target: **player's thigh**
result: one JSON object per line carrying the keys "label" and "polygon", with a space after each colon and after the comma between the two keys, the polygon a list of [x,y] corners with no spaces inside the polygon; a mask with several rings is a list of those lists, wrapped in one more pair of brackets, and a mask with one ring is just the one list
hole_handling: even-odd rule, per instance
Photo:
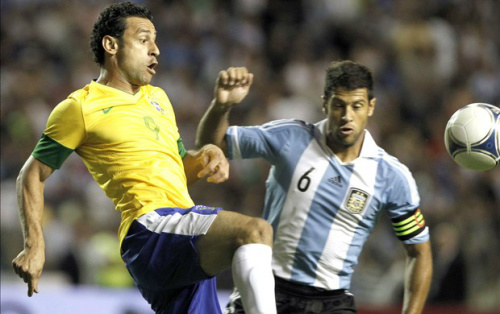
{"label": "player's thigh", "polygon": [[233,255],[237,248],[244,244],[253,243],[261,243],[272,246],[272,227],[264,220],[260,218],[247,216],[234,212],[222,210],[218,213],[217,217],[212,223],[207,233],[199,238],[197,242],[197,247],[200,257],[200,263],[205,272],[210,275],[214,275],[221,271],[230,267]]}

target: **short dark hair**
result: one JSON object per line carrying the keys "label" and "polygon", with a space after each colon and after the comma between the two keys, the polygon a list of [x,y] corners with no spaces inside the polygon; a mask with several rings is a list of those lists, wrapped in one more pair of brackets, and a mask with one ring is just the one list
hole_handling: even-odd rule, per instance
{"label": "short dark hair", "polygon": [[99,16],[93,27],[90,39],[90,46],[93,53],[93,60],[100,65],[104,65],[105,56],[104,49],[102,45],[102,40],[104,36],[109,35],[117,38],[121,38],[126,29],[126,18],[131,17],[142,17],[154,21],[150,10],[144,6],[129,2],[113,3],[104,9]]}
{"label": "short dark hair", "polygon": [[373,92],[373,87],[374,83],[371,71],[365,66],[349,60],[345,60],[341,61],[333,61],[326,69],[326,74],[324,92],[323,98],[328,101],[332,94],[332,92],[339,88],[344,88],[349,91],[361,88],[367,88],[368,92],[368,99],[370,100],[374,97]]}

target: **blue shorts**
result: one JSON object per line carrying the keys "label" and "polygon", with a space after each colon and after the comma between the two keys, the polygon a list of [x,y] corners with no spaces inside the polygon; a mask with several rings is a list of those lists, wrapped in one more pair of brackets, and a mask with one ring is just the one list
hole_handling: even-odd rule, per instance
{"label": "blue shorts", "polygon": [[173,208],[161,208],[146,214],[134,220],[122,244],[122,258],[140,291],[144,298],[150,303],[153,310],[159,314],[190,314],[207,313],[222,314],[218,300],[215,277],[210,277],[202,270],[195,244],[199,236],[205,234],[221,209],[202,206],[195,206],[187,209]]}

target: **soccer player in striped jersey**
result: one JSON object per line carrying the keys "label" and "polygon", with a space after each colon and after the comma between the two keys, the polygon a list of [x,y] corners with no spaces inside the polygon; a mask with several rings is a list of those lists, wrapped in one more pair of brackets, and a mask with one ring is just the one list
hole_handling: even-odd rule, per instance
{"label": "soccer player in striped jersey", "polygon": [[[283,314],[308,313],[356,313],[355,299],[349,291],[352,274],[362,248],[381,213],[385,211],[392,221],[394,232],[406,249],[407,254],[404,297],[402,313],[411,314],[421,313],[428,293],[432,271],[432,261],[428,228],[419,207],[420,201],[416,184],[408,168],[377,145],[365,126],[375,107],[376,99],[373,94],[373,81],[371,72],[364,66],[351,61],[339,61],[331,64],[326,70],[326,80],[322,100],[325,119],[314,124],[298,120],[277,120],[258,126],[229,126],[229,115],[235,101],[229,93],[235,90],[246,95],[254,76],[244,68],[231,68],[220,72],[216,85],[215,97],[200,123],[197,135],[197,145],[215,144],[222,148],[230,159],[263,158],[272,165],[266,184],[266,194],[263,216],[274,228],[273,270],[276,282],[276,297],[278,312]],[[237,287],[231,296],[225,313],[244,313]]]}
{"label": "soccer player in striped jersey", "polygon": [[160,51],[155,43],[156,33],[150,10],[127,1],[111,5],[102,11],[92,31],[91,43],[95,61],[100,65],[100,74],[96,81],[73,93],[53,110],[40,140],[19,174],[17,185],[20,218],[24,236],[24,249],[13,261],[14,271],[28,284],[28,296],[38,293],[38,283],[45,261],[44,239],[42,230],[43,192],[45,182],[73,151],[81,157],[97,183],[114,202],[123,217],[118,234],[121,246],[121,256],[142,294],[157,314],[221,313],[214,275],[231,266],[237,287],[242,291],[244,306],[248,313],[276,313],[274,294],[274,279],[271,268],[272,248],[272,228],[264,219],[244,216],[235,212],[195,205],[188,192],[187,185],[203,178],[215,183],[224,182],[228,176],[229,164],[221,149],[213,145],[207,145],[196,151],[186,151],[181,140],[170,101],[162,89],[150,85]]}

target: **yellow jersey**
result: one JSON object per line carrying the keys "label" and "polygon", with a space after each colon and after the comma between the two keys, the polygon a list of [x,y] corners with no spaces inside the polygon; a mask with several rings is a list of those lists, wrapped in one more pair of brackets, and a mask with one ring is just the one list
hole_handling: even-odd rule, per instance
{"label": "yellow jersey", "polygon": [[46,128],[32,155],[38,160],[55,169],[59,169],[66,158],[74,151],[80,156],[95,180],[121,213],[122,219],[118,233],[121,244],[133,220],[146,213],[162,207],[173,207],[186,208],[195,206],[188,192],[186,178],[182,160],[186,153],[179,134],[172,106],[165,92],[161,89],[150,85],[144,86],[134,95],[94,82],[76,91],[54,108],[48,120]]}

